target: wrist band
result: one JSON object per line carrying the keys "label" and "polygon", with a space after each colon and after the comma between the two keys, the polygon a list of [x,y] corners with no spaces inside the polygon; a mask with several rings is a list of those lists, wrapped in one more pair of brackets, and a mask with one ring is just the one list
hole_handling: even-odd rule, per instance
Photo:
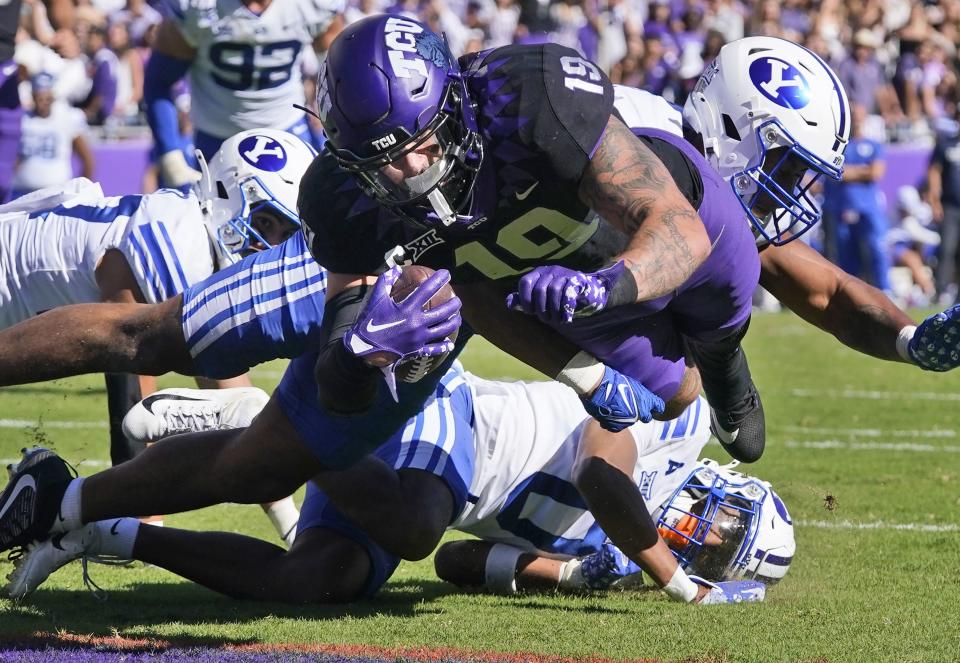
{"label": "wrist band", "polygon": [[516,569],[518,560],[523,553],[520,549],[504,544],[497,543],[491,548],[486,559],[485,570],[485,584],[488,589],[500,594],[516,594]]}
{"label": "wrist band", "polygon": [[698,586],[690,579],[682,568],[678,566],[670,580],[662,589],[669,596],[675,600],[688,603],[693,601],[696,597],[698,593]]}
{"label": "wrist band", "polygon": [[572,388],[581,396],[586,396],[593,392],[604,376],[605,366],[593,356],[585,351],[581,351],[571,359],[567,365],[558,373],[555,379],[562,384]]}
{"label": "wrist band", "polygon": [[619,306],[637,303],[638,294],[638,288],[636,280],[632,272],[627,268],[625,263],[621,260],[610,268],[611,270],[619,266],[616,279],[608,285],[608,291],[606,308],[613,308]]}
{"label": "wrist band", "polygon": [[899,356],[909,363],[915,363],[909,353],[909,344],[913,337],[918,327],[909,324],[901,329],[896,340],[896,349]]}

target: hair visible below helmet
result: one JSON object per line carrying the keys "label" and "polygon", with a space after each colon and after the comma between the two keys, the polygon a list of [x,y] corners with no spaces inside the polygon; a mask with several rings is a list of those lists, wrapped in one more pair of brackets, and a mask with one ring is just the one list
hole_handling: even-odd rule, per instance
{"label": "hair visible below helmet", "polygon": [[707,459],[701,461],[674,493],[660,512],[657,527],[682,567],[688,572],[713,581],[740,579],[756,579],[772,585],[786,574],[796,550],[792,521],[784,504],[767,482],[735,472],[728,466],[720,466],[714,461]]}
{"label": "hair visible below helmet", "polygon": [[[318,108],[328,139],[327,145],[342,167],[357,177],[366,194],[409,217],[429,225],[465,225],[473,220],[468,213],[478,170],[482,161],[482,147],[463,77],[444,40],[418,21],[401,16],[379,15],[368,17],[347,27],[331,44],[318,86]],[[434,139],[440,148],[433,163],[422,172],[396,183],[384,175],[381,168],[426,144]]]}
{"label": "hair visible below helmet", "polygon": [[208,164],[198,152],[202,175],[197,191],[203,213],[204,222],[215,248],[220,265],[236,262],[250,248],[251,240],[256,239],[268,247],[269,244],[252,225],[252,215],[266,207],[299,228],[300,224],[296,206],[300,180],[316,155],[314,149],[296,136],[284,131],[269,129],[253,129],[238,133],[224,141]]}
{"label": "hair visible below helmet", "polygon": [[726,44],[701,76],[684,106],[684,119],[701,137],[705,155],[720,175],[730,182],[758,236],[775,245],[784,244],[812,227],[822,216],[810,193],[810,187],[821,174],[839,180],[842,175],[843,155],[850,133],[850,109],[843,86],[827,64],[816,54],[792,42],[774,37],[749,37]]}

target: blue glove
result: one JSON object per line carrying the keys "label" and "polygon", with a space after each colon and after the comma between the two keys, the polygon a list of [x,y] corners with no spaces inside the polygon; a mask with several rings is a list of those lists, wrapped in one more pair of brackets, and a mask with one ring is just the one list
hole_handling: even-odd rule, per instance
{"label": "blue glove", "polygon": [[641,568],[633,562],[612,543],[606,541],[598,551],[582,558],[580,568],[583,579],[589,588],[602,590],[608,588],[616,581],[631,575],[641,572]]}
{"label": "blue glove", "polygon": [[587,274],[561,266],[537,267],[520,278],[517,291],[508,295],[506,302],[508,308],[536,316],[545,323],[570,323],[574,318],[592,315],[606,308],[613,285],[627,272],[622,260],[611,267]]}
{"label": "blue glove", "polygon": [[763,601],[765,596],[765,586],[762,582],[750,580],[726,581],[713,583],[699,577],[692,575],[688,578],[696,583],[711,588],[698,605],[712,605]]}
{"label": "blue glove", "polygon": [[359,357],[367,357],[372,360],[375,353],[384,353],[377,357],[392,365],[402,359],[440,355],[453,350],[454,344],[448,337],[459,328],[461,321],[459,313],[461,302],[457,297],[426,311],[423,306],[450,280],[449,272],[443,269],[436,271],[401,302],[395,302],[390,295],[390,290],[401,274],[401,267],[394,267],[379,277],[368,300],[354,324],[344,337],[344,342],[349,352]]}
{"label": "blue glove", "polygon": [[926,318],[917,328],[908,345],[908,353],[912,361],[925,370],[944,372],[960,366],[960,304],[956,304],[949,309]]}
{"label": "blue glove", "polygon": [[603,377],[599,385],[589,397],[581,396],[585,409],[604,429],[614,432],[618,432],[639,421],[646,423],[650,421],[653,415],[662,413],[665,406],[663,400],[651,392],[638,381],[605,365]]}

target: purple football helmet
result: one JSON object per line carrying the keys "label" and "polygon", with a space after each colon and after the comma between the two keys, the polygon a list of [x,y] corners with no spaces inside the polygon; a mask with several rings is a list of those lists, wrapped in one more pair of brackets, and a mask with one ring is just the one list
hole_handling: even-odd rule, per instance
{"label": "purple football helmet", "polygon": [[[474,115],[459,67],[443,39],[421,23],[403,16],[379,15],[366,18],[347,27],[331,44],[318,86],[318,107],[328,139],[328,146],[343,168],[357,177],[366,194],[413,220],[433,226],[469,225],[472,194],[483,153]],[[415,151],[421,152],[433,147],[428,167],[414,175],[387,177],[383,168]]]}

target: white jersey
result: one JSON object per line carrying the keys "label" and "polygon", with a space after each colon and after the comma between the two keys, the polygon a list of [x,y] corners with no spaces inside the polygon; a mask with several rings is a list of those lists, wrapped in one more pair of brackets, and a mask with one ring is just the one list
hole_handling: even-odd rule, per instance
{"label": "white jersey", "polygon": [[101,301],[94,273],[106,251],[114,248],[124,255],[147,302],[153,303],[165,300],[213,273],[214,266],[209,239],[201,219],[199,203],[193,194],[185,195],[176,190],[163,190],[147,195],[104,197],[99,185],[80,178],[58,187],[40,191],[0,207],[0,329],[57,306]]}
{"label": "white jersey", "polygon": [[[486,381],[471,375],[466,379],[472,390],[474,421],[475,465],[466,506],[452,527],[489,541],[500,542],[549,556],[577,556],[595,551],[606,539],[572,482],[573,465],[576,458],[581,430],[588,420],[578,397],[572,390],[555,382],[517,383]],[[633,476],[652,514],[688,475],[709,439],[709,408],[701,396],[676,420],[631,426],[639,455]]]}
{"label": "white jersey", "polygon": [[73,140],[87,131],[87,122],[82,111],[63,103],[53,103],[49,117],[41,117],[32,112],[25,114],[21,123],[22,131],[19,149],[19,161],[14,173],[13,188],[19,191],[31,191],[68,182],[73,176],[72,164]]}
{"label": "white jersey", "polygon": [[628,127],[640,127],[661,130],[671,134],[679,136],[683,135],[683,121],[681,109],[660,96],[643,90],[626,86],[614,84],[614,106],[621,118]]}
{"label": "white jersey", "polygon": [[344,0],[274,0],[261,15],[254,14],[239,0],[175,0],[173,18],[185,40],[198,51],[189,71],[192,101],[191,115],[196,129],[214,136],[224,138],[246,129],[261,127],[288,128],[304,115],[293,104],[304,105],[305,101],[300,65],[304,50],[312,47],[315,38],[323,33],[337,14],[344,10]]}

